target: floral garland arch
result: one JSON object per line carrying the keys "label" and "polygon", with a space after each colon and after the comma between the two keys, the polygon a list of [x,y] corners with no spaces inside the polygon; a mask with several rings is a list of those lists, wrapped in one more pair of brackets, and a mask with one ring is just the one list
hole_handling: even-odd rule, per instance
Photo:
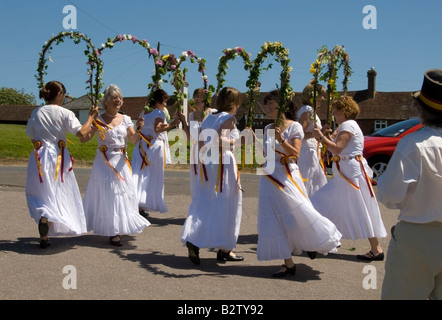
{"label": "floral garland arch", "polygon": [[250,59],[251,55],[245,51],[242,47],[236,47],[234,48],[228,48],[223,50],[224,55],[220,57],[219,62],[218,68],[218,72],[216,76],[217,80],[217,84],[216,93],[218,94],[224,85],[225,81],[224,77],[226,74],[226,69],[229,69],[228,62],[230,60],[234,60],[238,56],[242,57],[244,64],[244,68],[246,71],[251,69],[252,64]]}
{"label": "floral garland arch", "polygon": [[[337,74],[340,68],[344,67],[344,79],[342,82],[344,95],[347,93],[349,78],[352,73],[350,65],[350,59],[348,53],[345,51],[343,46],[337,45],[331,51],[324,46],[318,50],[318,55],[316,61],[311,66],[310,72],[314,75],[313,83],[314,87],[313,94],[313,107],[315,111],[315,117],[316,115],[316,107],[317,87],[319,80],[327,82],[327,123],[331,125],[332,120],[331,113],[331,104],[333,99],[339,97],[336,84]],[[328,64],[325,69],[324,64]]]}
{"label": "floral garland arch", "polygon": [[[73,31],[67,32],[65,31],[51,37],[44,45],[41,52],[39,54],[39,58],[36,78],[38,82],[38,86],[41,90],[45,85],[44,80],[44,76],[47,75],[48,61],[52,62],[50,57],[46,59],[46,55],[50,53],[53,49],[53,44],[58,45],[64,42],[64,38],[68,37],[73,40],[74,44],[78,44],[82,41],[86,42],[86,49],[84,53],[88,59],[87,64],[89,68],[87,72],[89,76],[88,80],[86,81],[87,85],[86,89],[90,92],[89,98],[92,104],[94,104],[101,98],[100,91],[102,87],[101,80],[101,76],[103,72],[103,62],[99,59],[98,54],[91,40],[83,33]],[[95,84],[93,80],[94,69],[95,71]]]}
{"label": "floral garland arch", "polygon": [[103,50],[107,48],[112,49],[116,43],[121,43],[124,41],[132,41],[133,44],[138,44],[142,47],[146,49],[148,53],[148,58],[153,57],[155,64],[155,73],[152,77],[152,82],[148,84],[148,92],[150,89],[150,93],[148,94],[149,98],[153,91],[160,88],[162,83],[161,74],[165,74],[165,72],[160,66],[161,57],[156,49],[152,48],[147,40],[140,40],[134,35],[119,34],[112,39],[108,37],[107,42],[103,43],[99,49],[97,50],[97,54],[100,56]]}
{"label": "floral garland arch", "polygon": [[294,94],[290,84],[290,73],[293,69],[289,65],[290,59],[288,58],[289,50],[283,47],[281,42],[265,42],[253,63],[250,69],[250,75],[246,84],[249,89],[250,101],[248,120],[247,126],[252,128],[253,122],[253,111],[256,104],[256,93],[259,89],[259,79],[261,72],[261,66],[264,60],[267,59],[269,54],[276,55],[276,61],[279,62],[282,67],[280,75],[281,84],[279,89],[280,91],[280,95],[278,105],[278,115],[275,123],[280,126],[282,114],[286,111],[288,102],[292,99]]}
{"label": "floral garland arch", "polygon": [[189,58],[190,58],[191,63],[195,63],[195,60],[198,64],[198,72],[200,72],[203,80],[203,86],[205,90],[204,101],[206,105],[210,105],[212,93],[214,92],[214,88],[212,85],[208,85],[208,78],[205,72],[205,66],[206,60],[199,57],[193,52],[190,50],[182,52],[181,56],[178,58],[173,54],[169,54],[162,57],[162,63],[161,65],[166,67],[166,70],[170,70],[172,73],[172,79],[171,83],[174,87],[174,95],[178,105],[179,110],[182,111],[183,109],[183,100],[187,98],[187,95],[183,92],[183,88],[186,84],[185,76],[188,70],[187,68],[182,69],[181,64]]}

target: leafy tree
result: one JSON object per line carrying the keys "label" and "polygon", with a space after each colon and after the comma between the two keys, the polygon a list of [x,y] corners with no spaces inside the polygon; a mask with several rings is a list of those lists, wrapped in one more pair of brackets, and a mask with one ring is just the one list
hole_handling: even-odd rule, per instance
{"label": "leafy tree", "polygon": [[28,94],[24,92],[24,88],[18,91],[16,89],[4,87],[0,87],[0,105],[36,105],[36,99],[34,95],[32,94]]}

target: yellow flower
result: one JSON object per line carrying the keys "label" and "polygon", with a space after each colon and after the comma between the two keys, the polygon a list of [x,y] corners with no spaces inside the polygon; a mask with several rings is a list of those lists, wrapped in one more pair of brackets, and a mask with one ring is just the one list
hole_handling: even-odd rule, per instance
{"label": "yellow flower", "polygon": [[329,79],[328,82],[329,85],[333,85],[335,81],[334,79]]}
{"label": "yellow flower", "polygon": [[169,59],[170,54],[168,54],[162,57],[163,62],[164,61],[167,61],[168,57]]}

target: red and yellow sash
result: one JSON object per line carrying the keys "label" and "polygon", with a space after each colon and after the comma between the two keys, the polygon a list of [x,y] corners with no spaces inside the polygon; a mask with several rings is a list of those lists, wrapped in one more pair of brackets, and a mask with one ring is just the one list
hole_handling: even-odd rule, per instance
{"label": "red and yellow sash", "polygon": [[[300,187],[293,178],[289,167],[290,159],[298,159],[294,156],[289,156],[283,153],[276,150],[274,151],[279,154],[281,156],[280,163],[284,165],[286,172],[287,176],[289,179],[295,186],[300,192],[303,196],[307,198],[307,197],[304,193]],[[303,179],[299,170],[298,171],[300,174],[302,181]]]}
{"label": "red and yellow sash", "polygon": [[[358,155],[353,158],[355,159],[359,162],[361,167],[361,171],[362,171],[371,195],[371,197],[374,197],[374,193],[373,188],[371,182],[371,180],[365,170],[364,166],[362,162],[362,155]],[[342,174],[339,163],[340,159],[341,158],[337,155],[333,156],[332,161],[334,161],[337,169],[342,178],[348,182],[351,186],[358,190],[361,188],[359,187]]]}
{"label": "red and yellow sash", "polygon": [[59,155],[58,153],[56,168],[54,181],[56,181],[58,176],[59,170],[60,172],[61,183],[62,182],[64,182],[63,176],[64,166],[64,151],[66,147],[66,142],[62,140],[61,139],[58,143],[59,151]]}
{"label": "red and yellow sash", "polygon": [[107,146],[103,145],[102,144],[99,149],[101,152],[106,163],[116,174],[120,180],[125,181],[125,180],[118,172],[110,163],[106,154],[107,149],[108,150]]}
{"label": "red and yellow sash", "polygon": [[365,179],[372,198],[374,197],[374,191],[372,186],[371,179],[366,172],[362,161],[362,156],[357,154],[356,159],[360,164],[361,168],[362,173],[363,171],[364,177]]}
{"label": "red and yellow sash", "polygon": [[[142,162],[141,167],[142,170],[147,166],[145,165],[149,166],[150,164],[147,157],[146,151],[144,150],[142,142],[140,140],[139,147],[139,151]],[[139,132],[140,138],[146,142],[147,144],[147,149],[152,146],[151,142],[149,142],[153,139],[150,135],[148,136],[143,135],[141,132]]]}
{"label": "red and yellow sash", "polygon": [[102,141],[103,140],[105,139],[105,135],[104,135],[107,130],[112,130],[112,128],[103,122],[99,119],[98,118],[93,121],[93,124],[97,130],[99,135]]}
{"label": "red and yellow sash", "polygon": [[42,172],[41,167],[40,156],[38,151],[41,147],[42,145],[41,141],[37,140],[34,143],[34,148],[33,150],[37,165],[38,169],[40,183],[42,183],[43,182],[42,177]]}

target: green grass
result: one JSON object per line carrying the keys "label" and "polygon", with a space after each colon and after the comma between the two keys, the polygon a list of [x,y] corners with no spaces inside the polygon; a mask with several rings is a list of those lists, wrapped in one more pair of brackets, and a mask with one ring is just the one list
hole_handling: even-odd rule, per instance
{"label": "green grass", "polygon": [[[26,133],[26,125],[0,124],[0,160],[11,162],[23,162],[28,160],[33,148],[32,142]],[[73,156],[76,163],[82,165],[90,165],[92,164],[96,154],[97,145],[96,136],[86,143],[81,143],[78,137],[67,132],[67,139],[73,143],[67,142],[67,147],[71,156]],[[128,156],[131,158],[134,145],[128,142]]]}
{"label": "green grass", "polygon": [[[23,163],[27,162],[32,151],[33,147],[32,143],[26,133],[26,125],[0,124],[0,161],[11,163]],[[67,147],[70,153],[74,158],[76,165],[85,166],[91,166],[96,155],[97,143],[97,133],[88,143],[81,143],[78,137],[67,132]],[[259,165],[253,164],[247,164],[243,169],[239,157],[237,157],[239,164],[239,169],[245,170],[250,169],[255,169]],[[130,160],[131,160],[133,151],[135,145],[129,142],[127,148],[127,153]],[[187,157],[187,163],[189,163],[189,151]],[[190,150],[189,141],[186,149]],[[168,141],[172,145],[176,141]],[[69,141],[73,143],[72,145]]]}

